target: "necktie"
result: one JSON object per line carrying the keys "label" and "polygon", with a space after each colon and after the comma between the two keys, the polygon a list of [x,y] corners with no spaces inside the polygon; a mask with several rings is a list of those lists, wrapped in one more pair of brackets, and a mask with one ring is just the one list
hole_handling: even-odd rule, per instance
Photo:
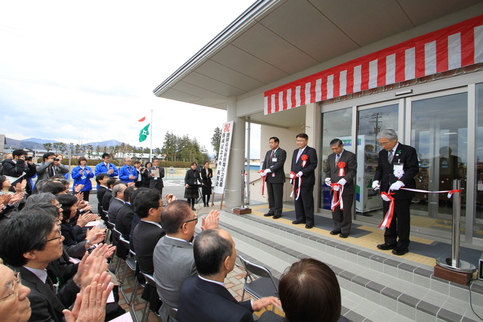
{"label": "necktie", "polygon": [[274,152],[272,149],[270,157],[270,161],[268,162],[272,162],[272,161],[274,157]]}
{"label": "necktie", "polygon": [[45,284],[49,287],[51,291],[55,294],[57,293],[53,283],[51,279],[47,275],[47,278]]}
{"label": "necktie", "polygon": [[335,162],[336,167],[338,163],[340,158],[340,154],[337,154],[336,157]]}
{"label": "necktie", "polygon": [[390,150],[388,153],[388,161],[391,165],[393,158],[393,150]]}
{"label": "necktie", "polygon": [[299,149],[298,155],[297,156],[296,161],[297,163],[303,151],[302,149]]}

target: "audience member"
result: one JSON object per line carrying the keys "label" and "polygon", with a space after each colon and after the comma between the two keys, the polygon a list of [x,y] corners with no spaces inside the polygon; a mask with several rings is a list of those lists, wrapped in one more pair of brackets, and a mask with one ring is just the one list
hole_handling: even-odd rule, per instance
{"label": "audience member", "polygon": [[149,188],[154,188],[158,190],[162,196],[162,192],[164,185],[162,178],[164,178],[165,175],[164,168],[159,166],[159,159],[155,158],[153,160],[153,165],[150,169],[149,174],[150,177]]}
{"label": "audience member", "polygon": [[74,192],[76,186],[81,185],[83,186],[80,191],[83,193],[83,200],[89,201],[90,192],[92,189],[92,185],[91,180],[94,176],[94,172],[87,164],[87,159],[84,157],[79,157],[78,162],[79,165],[72,169],[72,177],[74,181],[73,188]]}
{"label": "audience member", "polygon": [[120,232],[124,239],[129,241],[130,239],[131,226],[134,214],[134,210],[132,205],[133,201],[133,195],[136,190],[136,187],[129,187],[124,190],[123,197],[124,203],[119,210],[117,214],[115,223],[116,229]]}
{"label": "audience member", "polygon": [[[30,184],[30,179],[36,175],[36,166],[34,162],[32,157],[27,157],[27,151],[21,150],[14,150],[11,159],[6,159],[2,161],[3,168],[2,173],[3,175],[12,177],[17,178],[23,176],[27,181],[26,189],[28,194],[32,193],[33,187],[31,183]],[[17,183],[21,183],[18,180]]]}
{"label": "audience member", "polygon": [[111,162],[111,155],[107,153],[103,153],[102,156],[102,162],[96,165],[95,170],[95,174],[97,175],[101,173],[105,173],[110,177],[114,177],[118,176],[118,171],[117,167],[113,164]]}
{"label": "audience member", "polygon": [[134,167],[136,171],[135,176],[134,183],[135,181],[135,186],[136,188],[140,188],[142,185],[142,178],[141,167],[142,163],[139,161],[135,161],[133,164]]}
{"label": "audience member", "polygon": [[150,162],[146,162],[144,168],[141,168],[142,182],[142,187],[150,188],[149,187],[151,178],[150,173],[150,168],[152,167],[152,163]]}
{"label": "audience member", "polygon": [[104,194],[101,203],[103,210],[108,212],[111,200],[113,195],[112,196],[112,192],[113,186],[120,181],[116,178],[109,178],[106,183],[108,188],[108,189]]}
{"label": "audience member", "polygon": [[2,320],[7,321],[25,322],[28,321],[31,315],[31,307],[30,302],[27,296],[30,294],[30,289],[20,283],[20,278],[19,273],[14,273],[11,269],[0,263],[0,315]]}
{"label": "audience member", "polygon": [[[161,224],[167,235],[158,241],[153,253],[154,275],[157,282],[157,287],[158,293],[163,302],[163,305],[160,312],[166,314],[171,309],[177,309],[179,294],[182,284],[187,277],[196,274],[196,269],[193,254],[193,247],[191,242],[193,239],[198,218],[186,201],[176,200],[167,205],[163,210],[161,216]],[[206,218],[202,218],[202,230],[218,228],[218,211],[212,210]]]}
{"label": "audience member", "polygon": [[[135,193],[133,204],[136,215],[140,217],[140,222],[136,226],[132,234],[131,245],[132,249],[136,252],[137,263],[140,271],[146,274],[153,275],[154,270],[153,265],[153,252],[158,240],[166,234],[160,224],[162,205],[162,199],[158,191],[154,189],[140,188]],[[150,310],[157,312],[161,306],[155,285],[147,284],[143,292],[142,298],[150,302]]]}
{"label": "audience member", "polygon": [[200,173],[197,168],[199,167],[195,161],[190,164],[190,169],[187,170],[185,176],[185,187],[184,198],[186,198],[188,203],[193,210],[196,210],[194,206],[196,201],[199,197],[199,192],[198,188],[202,183]]}
{"label": "audience member", "polygon": [[119,170],[119,179],[124,182],[127,183],[134,182],[137,178],[137,172],[134,166],[131,166],[132,162],[131,158],[127,157],[125,158],[124,159],[124,164]]}
{"label": "audience member", "polygon": [[[223,230],[214,229],[201,232],[195,239],[193,252],[198,276],[190,276],[184,282],[180,292],[178,310],[176,317],[179,321],[216,322],[227,322],[254,321],[252,313],[271,305],[281,307],[279,299],[275,297],[266,297],[253,301],[249,300],[242,302],[237,301],[224,286],[224,281],[228,273],[233,270],[236,260],[236,253],[235,244],[229,233]],[[304,321],[315,321],[310,319]]]}
{"label": "audience member", "polygon": [[281,279],[279,285],[279,295],[286,318],[279,316],[270,311],[265,312],[258,321],[262,322],[291,322],[322,321],[326,322],[347,321],[347,319],[340,316],[341,312],[341,296],[340,287],[336,276],[329,266],[315,259],[302,259],[298,262],[294,263]]}
{"label": "audience member", "polygon": [[[58,163],[58,164],[62,165],[63,155],[59,153],[56,153],[55,156],[54,161],[57,161]],[[62,174],[64,180],[69,180],[69,174],[68,172],[64,173],[56,172],[56,174]],[[65,165],[66,168],[69,169],[69,167]]]}
{"label": "audience member", "polygon": [[55,156],[55,154],[51,152],[48,152],[43,155],[41,163],[36,165],[36,169],[39,180],[47,179],[56,175],[57,174],[61,174],[68,173],[69,169],[66,165],[62,165],[59,160],[61,160]]}
{"label": "audience member", "polygon": [[76,295],[81,289],[85,289],[92,281],[95,274],[100,274],[106,271],[107,264],[103,256],[107,246],[96,248],[91,255],[83,257],[76,275],[56,291],[52,281],[48,276],[46,269],[50,262],[55,260],[63,255],[63,237],[60,232],[58,219],[42,210],[30,209],[21,212],[0,224],[0,257],[22,275],[22,284],[29,287],[32,291],[28,296],[31,303],[32,311],[31,320],[46,321],[52,320],[61,322],[63,318],[63,310],[71,306],[74,302]]}
{"label": "audience member", "polygon": [[125,204],[124,199],[124,192],[127,187],[125,183],[121,182],[118,182],[113,186],[112,191],[112,197],[109,205],[108,212],[108,218],[111,223],[116,223],[116,218],[119,211],[124,204]]}
{"label": "audience member", "polygon": [[77,214],[77,204],[78,200],[75,196],[68,194],[57,196],[62,209],[61,232],[64,238],[63,243],[66,247],[66,250],[69,256],[80,259],[90,247],[104,241],[105,235],[105,231],[96,226],[84,232],[83,228],[87,223],[97,219],[97,215],[89,213],[79,216],[74,226],[70,221]]}

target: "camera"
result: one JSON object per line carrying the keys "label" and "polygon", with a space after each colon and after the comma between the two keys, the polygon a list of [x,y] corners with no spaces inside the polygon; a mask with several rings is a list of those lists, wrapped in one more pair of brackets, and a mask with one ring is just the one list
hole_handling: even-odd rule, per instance
{"label": "camera", "polygon": [[55,157],[54,156],[53,161],[60,161],[60,159]]}
{"label": "camera", "polygon": [[28,156],[24,159],[27,161],[32,161],[33,157],[32,156]]}

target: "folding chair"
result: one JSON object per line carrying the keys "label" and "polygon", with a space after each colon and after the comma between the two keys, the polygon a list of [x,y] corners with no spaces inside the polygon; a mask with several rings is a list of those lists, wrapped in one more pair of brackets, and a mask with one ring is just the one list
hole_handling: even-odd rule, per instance
{"label": "folding chair", "polygon": [[[270,270],[260,265],[255,264],[250,262],[246,260],[240,255],[237,256],[241,261],[246,271],[245,281],[242,296],[242,302],[244,298],[245,291],[257,299],[259,299],[263,297],[272,296],[278,297],[278,290],[279,280],[271,274]],[[253,275],[259,277],[255,279]]]}
{"label": "folding chair", "polygon": [[[119,239],[119,246],[125,248],[128,252],[124,258],[122,258],[123,256],[121,255],[120,259],[123,259],[125,261],[125,265],[122,276],[121,275],[120,281],[119,281],[121,285],[120,290],[122,294],[125,299],[127,304],[131,304],[131,300],[135,297],[128,298],[125,292],[124,291],[125,281],[127,274],[127,269],[129,269],[134,272],[136,271],[136,258],[133,256],[128,256],[135,252],[131,253],[130,248],[130,242],[122,237],[122,234]],[[135,289],[137,289],[137,278],[135,278],[134,290]]]}

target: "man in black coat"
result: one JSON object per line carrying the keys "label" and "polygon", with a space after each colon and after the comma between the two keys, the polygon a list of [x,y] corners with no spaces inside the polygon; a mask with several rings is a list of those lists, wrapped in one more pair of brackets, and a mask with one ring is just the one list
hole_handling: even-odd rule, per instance
{"label": "man in black coat", "polygon": [[[113,186],[112,191],[112,197],[109,206],[108,214],[108,218],[111,223],[116,223],[116,218],[119,211],[124,204],[124,191],[127,187],[125,183],[122,182],[118,182]],[[106,197],[107,193],[107,191],[105,195]]]}
{"label": "man in black coat", "polygon": [[162,197],[162,192],[164,185],[162,177],[163,179],[165,175],[165,173],[164,168],[159,166],[159,159],[155,158],[153,160],[153,165],[149,170],[150,181],[149,184],[149,188],[154,188],[158,190]]}
{"label": "man in black coat", "polygon": [[[332,216],[334,224],[334,229],[329,233],[332,235],[340,234],[341,239],[349,237],[352,221],[352,207],[354,198],[355,188],[354,180],[356,176],[357,167],[357,163],[355,154],[344,149],[343,142],[339,139],[333,139],[330,143],[330,147],[333,153],[328,156],[326,177],[325,181],[327,185],[336,184],[331,191],[332,196],[335,192],[335,188],[338,191],[342,191],[342,195],[340,196],[342,203],[333,207]],[[342,204],[343,209],[340,208]]]}
{"label": "man in black coat", "polygon": [[270,149],[267,153],[263,162],[261,176],[266,178],[267,191],[269,206],[269,211],[263,216],[273,216],[274,219],[280,218],[282,213],[283,201],[283,186],[285,179],[284,165],[286,158],[286,151],[279,147],[279,139],[276,137],[271,137],[269,140]]}
{"label": "man in black coat", "polygon": [[[27,184],[26,189],[29,195],[33,189],[30,178],[36,175],[36,166],[32,158],[26,160],[27,154],[24,150],[16,150],[12,152],[12,159],[6,159],[2,161],[3,168],[2,173],[3,175],[17,178],[24,175],[23,179],[26,179]],[[21,182],[19,179],[14,185],[15,185]]]}
{"label": "man in black coat", "polygon": [[[408,253],[410,229],[410,209],[411,200],[414,196],[414,192],[399,189],[403,187],[410,188],[416,188],[415,178],[419,171],[419,165],[416,150],[412,147],[398,143],[397,133],[391,129],[381,130],[377,136],[378,142],[384,149],[379,152],[379,158],[377,167],[372,186],[374,190],[380,189],[384,192],[395,193],[391,196],[395,198],[394,215],[389,227],[390,228],[386,228],[384,236],[385,242],[376,246],[382,250],[388,250],[393,249],[392,253],[399,256]],[[383,200],[383,212],[385,215],[389,208],[390,202]]]}
{"label": "man in black coat", "polygon": [[176,319],[180,321],[215,322],[231,322],[254,321],[252,313],[270,305],[281,307],[280,299],[272,296],[263,298],[253,301],[238,302],[223,285],[226,275],[233,270],[236,259],[236,251],[234,241],[227,231],[216,229],[210,229],[202,232],[198,235],[194,243],[193,252],[198,275],[188,277],[183,283],[180,294]]}
{"label": "man in black coat", "polygon": [[305,226],[308,230],[314,226],[314,207],[313,188],[315,184],[315,176],[314,171],[317,166],[317,157],[316,150],[308,146],[308,135],[304,133],[301,133],[296,136],[296,142],[298,149],[294,150],[291,167],[291,179],[294,186],[295,209],[296,215],[296,220],[291,223],[296,224],[300,224],[305,223]]}
{"label": "man in black coat", "polygon": [[[133,205],[136,213],[141,219],[134,229],[131,242],[131,246],[136,253],[137,262],[139,266],[139,270],[146,274],[153,275],[154,271],[153,260],[153,252],[158,241],[166,234],[160,224],[162,205],[162,199],[158,191],[152,189],[140,188],[136,193]],[[161,305],[157,291],[156,286],[148,283],[143,291],[142,298],[150,302],[150,310],[157,312]]]}

